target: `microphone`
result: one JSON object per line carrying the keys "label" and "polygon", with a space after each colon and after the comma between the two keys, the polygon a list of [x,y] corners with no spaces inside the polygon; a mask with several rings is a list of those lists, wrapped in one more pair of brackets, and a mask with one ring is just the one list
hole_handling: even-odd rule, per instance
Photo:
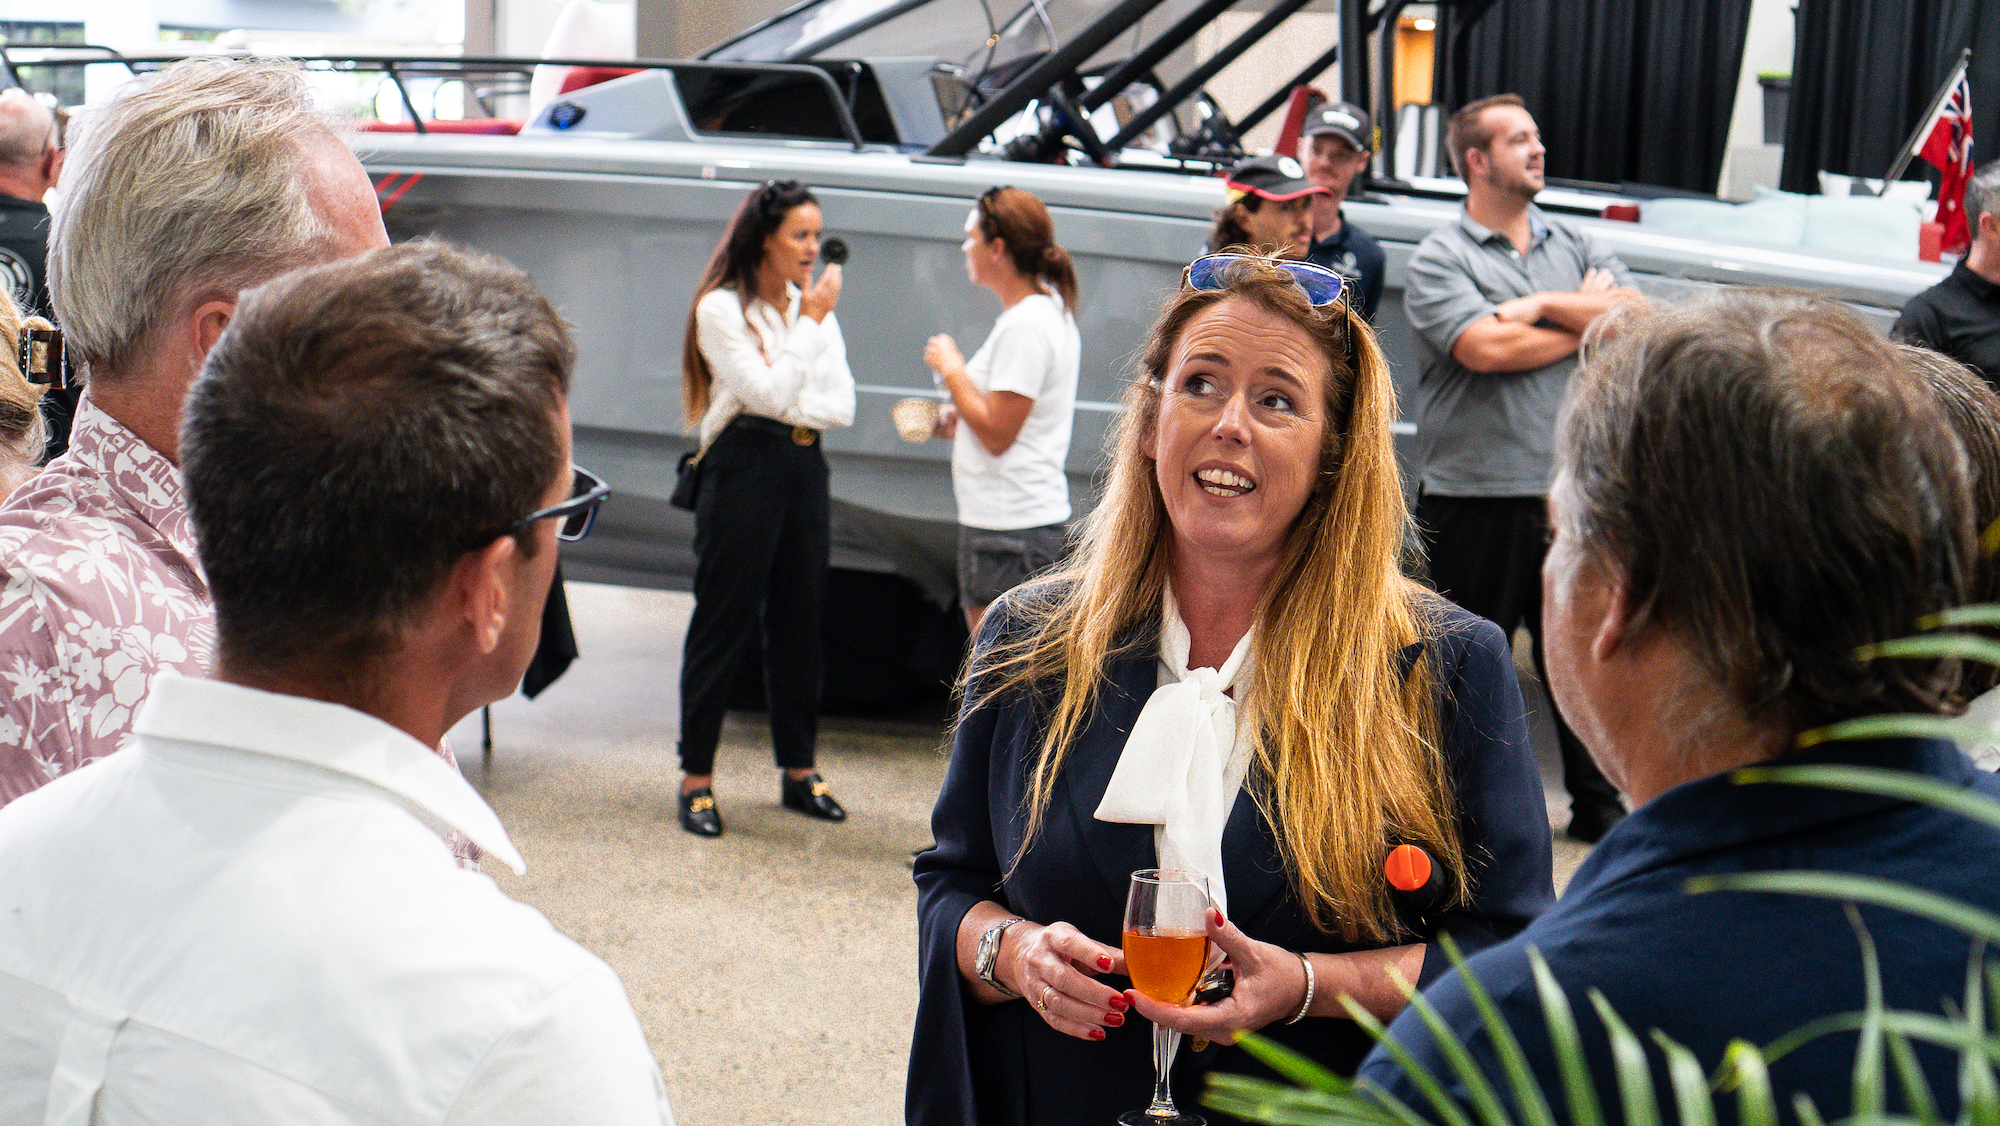
{"label": "microphone", "polygon": [[1444,906],[1448,889],[1444,871],[1424,849],[1410,844],[1400,844],[1391,849],[1385,859],[1383,871],[1390,888],[1390,897],[1399,914],[1413,930],[1419,930],[1423,921]]}
{"label": "microphone", "polygon": [[849,249],[844,240],[838,237],[829,237],[823,240],[821,250],[821,256],[828,264],[837,265],[845,264],[849,257]]}

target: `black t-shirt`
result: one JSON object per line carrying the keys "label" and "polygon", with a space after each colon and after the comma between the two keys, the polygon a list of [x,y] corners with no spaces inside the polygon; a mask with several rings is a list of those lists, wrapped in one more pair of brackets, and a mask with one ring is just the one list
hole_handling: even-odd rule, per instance
{"label": "black t-shirt", "polygon": [[1894,335],[1899,339],[1936,350],[1974,368],[1996,387],[2000,387],[2000,286],[1982,277],[1960,262],[1945,280],[1909,300],[1894,328]]}
{"label": "black t-shirt", "polygon": [[46,286],[45,260],[50,215],[42,203],[0,194],[0,284],[5,284],[23,314],[51,317],[51,306]]}
{"label": "black t-shirt", "polygon": [[1379,242],[1343,215],[1341,226],[1336,233],[1311,245],[1306,260],[1336,271],[1355,282],[1354,305],[1371,325],[1383,291],[1386,256]]}

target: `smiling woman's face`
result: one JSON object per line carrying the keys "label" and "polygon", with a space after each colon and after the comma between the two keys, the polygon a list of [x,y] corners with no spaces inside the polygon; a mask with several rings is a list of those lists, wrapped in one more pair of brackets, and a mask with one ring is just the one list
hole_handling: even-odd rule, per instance
{"label": "smiling woman's face", "polygon": [[1327,359],[1304,328],[1241,300],[1230,298],[1194,317],[1180,334],[1164,377],[1157,426],[1144,442],[1144,452],[1153,459],[1177,551],[1192,560],[1253,565],[1275,560],[1315,485],[1326,423],[1325,389],[1331,373]]}

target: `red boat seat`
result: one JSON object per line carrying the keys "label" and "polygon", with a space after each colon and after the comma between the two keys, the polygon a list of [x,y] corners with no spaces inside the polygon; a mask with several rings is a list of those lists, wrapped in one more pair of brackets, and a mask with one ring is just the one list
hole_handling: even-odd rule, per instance
{"label": "red boat seat", "polygon": [[560,85],[559,94],[566,94],[575,90],[594,85],[639,72],[639,68],[609,67],[572,67]]}
{"label": "red boat seat", "polygon": [[[445,134],[496,135],[513,135],[519,133],[525,122],[517,119],[477,118],[460,120],[433,120],[425,122],[427,132]],[[393,121],[368,120],[360,123],[361,131],[396,133],[415,133],[414,123],[406,121]]]}

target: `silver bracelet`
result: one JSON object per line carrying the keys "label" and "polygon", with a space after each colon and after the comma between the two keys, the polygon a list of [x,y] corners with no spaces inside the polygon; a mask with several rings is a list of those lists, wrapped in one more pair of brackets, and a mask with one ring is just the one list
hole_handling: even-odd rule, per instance
{"label": "silver bracelet", "polygon": [[1303,1001],[1297,1013],[1283,1023],[1287,1025],[1296,1024],[1306,1016],[1315,996],[1316,980],[1314,967],[1304,952],[1297,952],[1305,973],[1307,985]]}

